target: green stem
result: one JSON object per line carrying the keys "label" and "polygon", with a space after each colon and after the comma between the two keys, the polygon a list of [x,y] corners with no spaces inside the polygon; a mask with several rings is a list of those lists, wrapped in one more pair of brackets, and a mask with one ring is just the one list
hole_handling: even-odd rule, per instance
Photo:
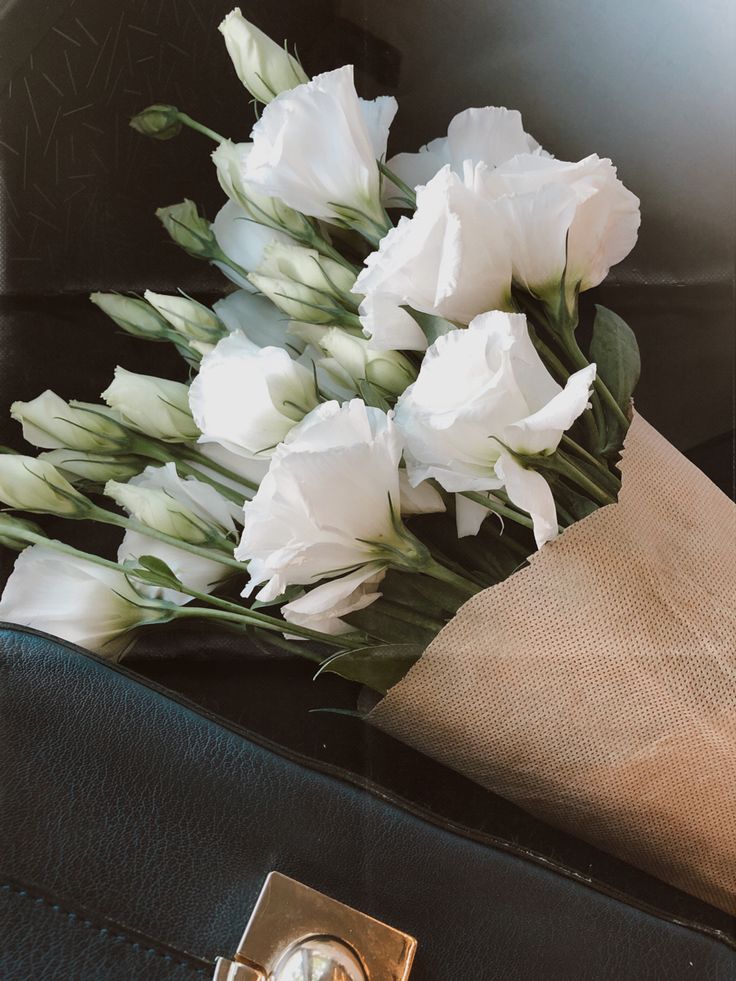
{"label": "green stem", "polygon": [[389,616],[408,624],[429,630],[430,631],[436,633],[443,628],[445,624],[441,620],[436,620],[402,604],[401,604],[384,599],[381,600],[380,606],[381,612],[385,612]]}
{"label": "green stem", "polygon": [[564,433],[560,442],[583,460],[596,469],[605,482],[608,490],[617,495],[621,487],[621,481],[597,458],[587,451],[571,438]]}
{"label": "green stem", "polygon": [[542,461],[536,460],[537,464],[543,468],[548,465],[550,469],[556,470],[575,484],[599,504],[604,505],[615,503],[615,497],[592,481],[589,477],[576,467],[559,449],[554,455]]}
{"label": "green stem", "polygon": [[227,266],[239,275],[239,276],[248,281],[249,272],[243,267],[226,255],[222,249],[218,248],[211,256],[210,262],[219,262]]}
{"label": "green stem", "polygon": [[190,476],[213,487],[222,496],[236,504],[242,506],[247,498],[245,495],[221,483],[210,476],[190,466],[183,461],[179,460],[175,464],[178,471],[184,476]]}
{"label": "green stem", "polygon": [[178,121],[192,129],[210,138],[218,144],[224,142],[226,138],[222,136],[215,131],[193,119],[188,114],[178,111],[177,116]]}
{"label": "green stem", "polygon": [[461,496],[485,507],[489,510],[526,528],[533,530],[533,522],[531,518],[499,502],[496,498],[487,496],[479,492],[469,491],[462,492]]}
{"label": "green stem", "polygon": [[481,587],[464,577],[457,574],[432,558],[428,556],[426,560],[416,571],[420,572],[433,578],[453,586],[467,595],[469,598],[481,591]]}

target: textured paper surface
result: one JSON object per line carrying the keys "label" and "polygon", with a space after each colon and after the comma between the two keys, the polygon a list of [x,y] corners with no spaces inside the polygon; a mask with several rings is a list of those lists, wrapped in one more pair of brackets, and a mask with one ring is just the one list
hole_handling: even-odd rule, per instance
{"label": "textured paper surface", "polygon": [[638,415],[629,431],[622,465],[623,485],[619,501],[578,523],[533,557],[529,567],[469,601],[411,670],[368,717],[372,723],[543,818],[732,913],[736,913],[736,506]]}

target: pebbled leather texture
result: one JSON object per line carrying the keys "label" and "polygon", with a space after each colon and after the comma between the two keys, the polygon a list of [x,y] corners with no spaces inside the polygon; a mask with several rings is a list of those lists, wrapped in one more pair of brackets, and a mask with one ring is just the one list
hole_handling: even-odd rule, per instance
{"label": "pebbled leather texture", "polygon": [[[0,869],[10,889],[0,892],[0,978],[117,980],[193,977],[219,954],[232,954],[267,871],[277,869],[417,936],[420,948],[411,981],[449,981],[453,979],[646,979],[732,981],[736,976],[736,952],[719,938],[658,918],[529,861],[444,830],[364,790],[288,760],[213,719],[83,652],[29,631],[7,628],[0,633]],[[172,958],[146,953],[158,947]]]}

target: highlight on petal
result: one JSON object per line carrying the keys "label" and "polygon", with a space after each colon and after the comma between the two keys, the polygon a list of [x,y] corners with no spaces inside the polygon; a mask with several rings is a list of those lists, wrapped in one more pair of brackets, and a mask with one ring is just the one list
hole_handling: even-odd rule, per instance
{"label": "highlight on petal", "polygon": [[334,635],[349,632],[353,628],[341,618],[365,608],[380,598],[381,594],[377,589],[385,574],[385,569],[376,563],[363,566],[345,576],[327,581],[311,589],[296,599],[281,607],[281,613],[288,622]]}

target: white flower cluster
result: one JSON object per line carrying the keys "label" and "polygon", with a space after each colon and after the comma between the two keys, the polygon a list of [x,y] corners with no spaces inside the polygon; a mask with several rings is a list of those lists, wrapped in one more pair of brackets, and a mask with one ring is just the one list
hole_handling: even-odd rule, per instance
{"label": "white flower cluster", "polygon": [[[210,309],[187,297],[146,292],[144,300],[96,293],[92,299],[122,327],[140,337],[174,342],[196,374],[189,385],[118,370],[99,407],[68,405],[52,393],[12,407],[30,441],[47,450],[42,467],[21,466],[13,456],[0,457],[0,498],[12,507],[63,514],[81,507],[74,496],[95,483],[128,514],[118,561],[127,569],[146,556],[149,579],[111,592],[109,637],[204,597],[240,568],[242,593],[275,610],[288,637],[354,635],[348,618],[378,601],[387,571],[430,576],[468,594],[494,580],[462,547],[492,512],[502,517],[508,538],[524,553],[553,539],[570,520],[616,498],[615,453],[626,429],[621,392],[612,395],[575,341],[579,293],[598,285],[635,244],[639,222],[638,199],[620,182],[611,161],[591,155],[576,163],[557,160],[526,133],[519,112],[491,107],[468,109],[453,118],[444,137],[386,160],[389,129],[398,107],[393,97],[362,100],[350,65],[309,78],[298,61],[234,10],[220,27],[239,78],[262,107],[248,143],[226,140],[170,107],[154,106],[133,123],[142,132],[169,139],[184,122],[218,140],[212,159],[227,200],[211,225],[187,202],[158,211],[169,234],[186,252],[215,264],[236,286]],[[0,617],[60,631],[58,607],[45,616],[27,600],[34,553],[46,585],[64,565],[45,545],[36,543],[22,558],[0,605]],[[67,583],[62,593],[69,620],[79,621],[91,592],[86,584],[74,603]],[[74,581],[87,583],[96,566],[77,558],[69,568]],[[104,604],[97,600],[95,630],[68,629],[69,637],[100,636]],[[158,558],[174,576],[168,583],[151,560]],[[121,602],[141,609],[127,618],[120,614]],[[449,525],[455,559],[445,555]]]}

